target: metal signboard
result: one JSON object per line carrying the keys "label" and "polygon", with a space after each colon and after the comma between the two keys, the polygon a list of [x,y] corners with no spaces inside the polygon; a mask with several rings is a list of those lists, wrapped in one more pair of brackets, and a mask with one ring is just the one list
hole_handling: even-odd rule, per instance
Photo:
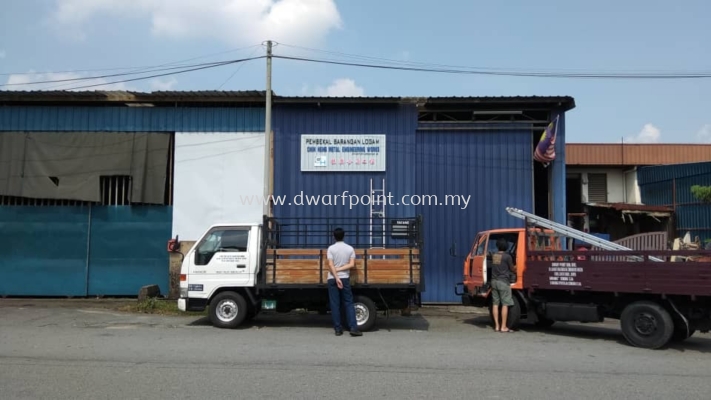
{"label": "metal signboard", "polygon": [[391,220],[391,238],[395,239],[410,238],[415,238],[415,232],[414,221],[410,220]]}
{"label": "metal signboard", "polygon": [[365,134],[343,135],[317,134],[319,135],[301,135],[301,171],[316,172],[349,172],[372,171],[386,171],[386,136]]}

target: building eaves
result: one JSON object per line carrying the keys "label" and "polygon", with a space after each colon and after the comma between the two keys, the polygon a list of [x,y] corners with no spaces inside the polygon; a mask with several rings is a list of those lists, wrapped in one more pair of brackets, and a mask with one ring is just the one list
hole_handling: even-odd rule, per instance
{"label": "building eaves", "polygon": [[670,214],[674,211],[672,207],[649,205],[636,204],[624,203],[606,203],[590,202],[585,205],[592,207],[613,209],[620,212],[627,213],[643,213],[666,214]]}
{"label": "building eaves", "polygon": [[228,103],[235,102],[239,103],[258,102],[263,102],[266,96],[265,91],[167,91],[145,92],[121,91],[0,91],[0,104],[20,105],[35,104],[67,104],[74,105],[78,104],[119,103],[133,104],[170,103]]}
{"label": "building eaves", "polygon": [[[29,104],[68,104],[117,103],[138,104],[179,103],[204,104],[215,103],[258,103],[266,101],[266,91],[247,90],[245,91],[167,91],[145,92],[121,91],[0,91],[0,104],[10,105]],[[379,97],[375,96],[367,97],[287,96],[280,96],[272,92],[273,104],[342,104],[346,105],[365,104],[416,104],[421,108],[455,107],[460,108],[499,107],[533,109],[559,109],[566,111],[575,107],[574,98],[567,96],[520,96],[448,97]]]}
{"label": "building eaves", "polygon": [[711,144],[638,144],[616,143],[566,143],[566,166],[640,166],[663,165],[711,161]]}
{"label": "building eaves", "polygon": [[493,105],[512,106],[516,107],[521,106],[531,107],[540,106],[546,108],[558,108],[562,111],[568,111],[576,107],[575,102],[573,97],[567,96],[476,96],[472,97],[431,97],[427,98],[427,106],[446,105]]}

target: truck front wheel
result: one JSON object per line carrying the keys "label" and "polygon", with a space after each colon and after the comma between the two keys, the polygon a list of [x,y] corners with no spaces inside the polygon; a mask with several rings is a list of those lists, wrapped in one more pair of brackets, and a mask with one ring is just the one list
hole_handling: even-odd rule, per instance
{"label": "truck front wheel", "polygon": [[223,292],[216,295],[210,302],[209,314],[211,322],[215,327],[233,329],[240,325],[246,318],[248,311],[247,303],[244,298],[240,294],[233,292]]}
{"label": "truck front wheel", "polygon": [[[513,293],[512,297],[514,305],[508,308],[508,313],[506,326],[510,329],[515,330],[519,328],[521,317],[521,305],[518,296]],[[494,323],[493,312],[493,306],[490,296],[489,305],[489,313],[492,323]],[[501,311],[499,315],[501,318]]]}
{"label": "truck front wheel", "polygon": [[672,318],[668,311],[656,303],[647,301],[639,301],[630,304],[624,308],[620,319],[622,332],[625,338],[630,344],[636,347],[652,349],[656,349],[660,348],[668,343],[674,333],[674,326]]}

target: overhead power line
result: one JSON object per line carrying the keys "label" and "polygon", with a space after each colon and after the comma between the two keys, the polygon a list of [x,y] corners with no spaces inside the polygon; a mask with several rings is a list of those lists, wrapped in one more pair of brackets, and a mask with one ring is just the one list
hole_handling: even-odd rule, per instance
{"label": "overhead power line", "polygon": [[[329,59],[331,61],[357,60],[370,62],[375,61],[380,63],[436,68],[448,68],[461,70],[506,71],[537,73],[547,73],[551,74],[558,73],[593,74],[597,75],[620,74],[619,71],[592,72],[578,69],[546,69],[542,71],[537,71],[526,68],[512,68],[494,67],[468,66],[445,64],[429,63],[400,60],[362,55],[319,49],[281,43],[279,43],[281,46],[317,53],[329,54],[340,58],[335,60]],[[648,73],[659,74],[711,74],[708,70],[694,71],[676,71],[644,70]],[[637,68],[635,74],[640,74],[643,70]],[[625,75],[625,72],[620,73]]]}
{"label": "overhead power line", "polygon": [[368,63],[351,62],[335,60],[277,55],[273,55],[274,58],[307,62],[338,65],[380,69],[423,72],[458,74],[483,75],[524,77],[557,78],[605,79],[696,79],[711,78],[711,72],[678,73],[585,73],[563,72],[530,72],[522,71],[468,68],[431,68]]}
{"label": "overhead power line", "polygon": [[0,73],[0,76],[5,76],[16,75],[20,76],[35,75],[57,74],[66,73],[76,73],[97,72],[129,70],[142,71],[167,66],[173,66],[190,61],[198,60],[240,51],[262,46],[259,44],[250,46],[232,49],[220,52],[190,58],[166,63],[156,65],[142,66],[122,67],[87,69],[66,70],[60,71],[27,72],[8,72]]}
{"label": "overhead power line", "polygon": [[12,83],[0,85],[0,87],[11,86],[20,86],[41,84],[50,83],[55,83],[70,82],[92,80],[126,76],[165,71],[176,70],[186,68],[208,66],[220,66],[225,64],[225,61],[206,63],[188,65],[184,65],[166,68],[150,69],[144,71],[120,73],[86,77],[70,78],[28,82],[26,83]]}
{"label": "overhead power line", "polygon": [[231,60],[218,63],[211,63],[208,65],[178,71],[152,75],[129,79],[107,82],[96,84],[80,86],[64,89],[68,91],[101,86],[136,81],[160,77],[180,74],[184,73],[206,69],[214,68],[222,66],[252,61],[253,60],[265,58],[267,56],[259,56],[248,58],[235,60]]}

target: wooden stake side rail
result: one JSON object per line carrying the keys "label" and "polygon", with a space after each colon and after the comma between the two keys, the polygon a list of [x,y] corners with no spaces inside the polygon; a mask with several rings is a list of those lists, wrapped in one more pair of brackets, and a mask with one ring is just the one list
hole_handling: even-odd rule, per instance
{"label": "wooden stake side rail", "polygon": [[[405,249],[356,249],[356,267],[350,270],[351,284],[366,284],[370,285],[387,284],[420,284],[420,265],[419,250],[414,248]],[[327,284],[328,270],[327,249],[268,249],[266,256],[266,284]]]}

